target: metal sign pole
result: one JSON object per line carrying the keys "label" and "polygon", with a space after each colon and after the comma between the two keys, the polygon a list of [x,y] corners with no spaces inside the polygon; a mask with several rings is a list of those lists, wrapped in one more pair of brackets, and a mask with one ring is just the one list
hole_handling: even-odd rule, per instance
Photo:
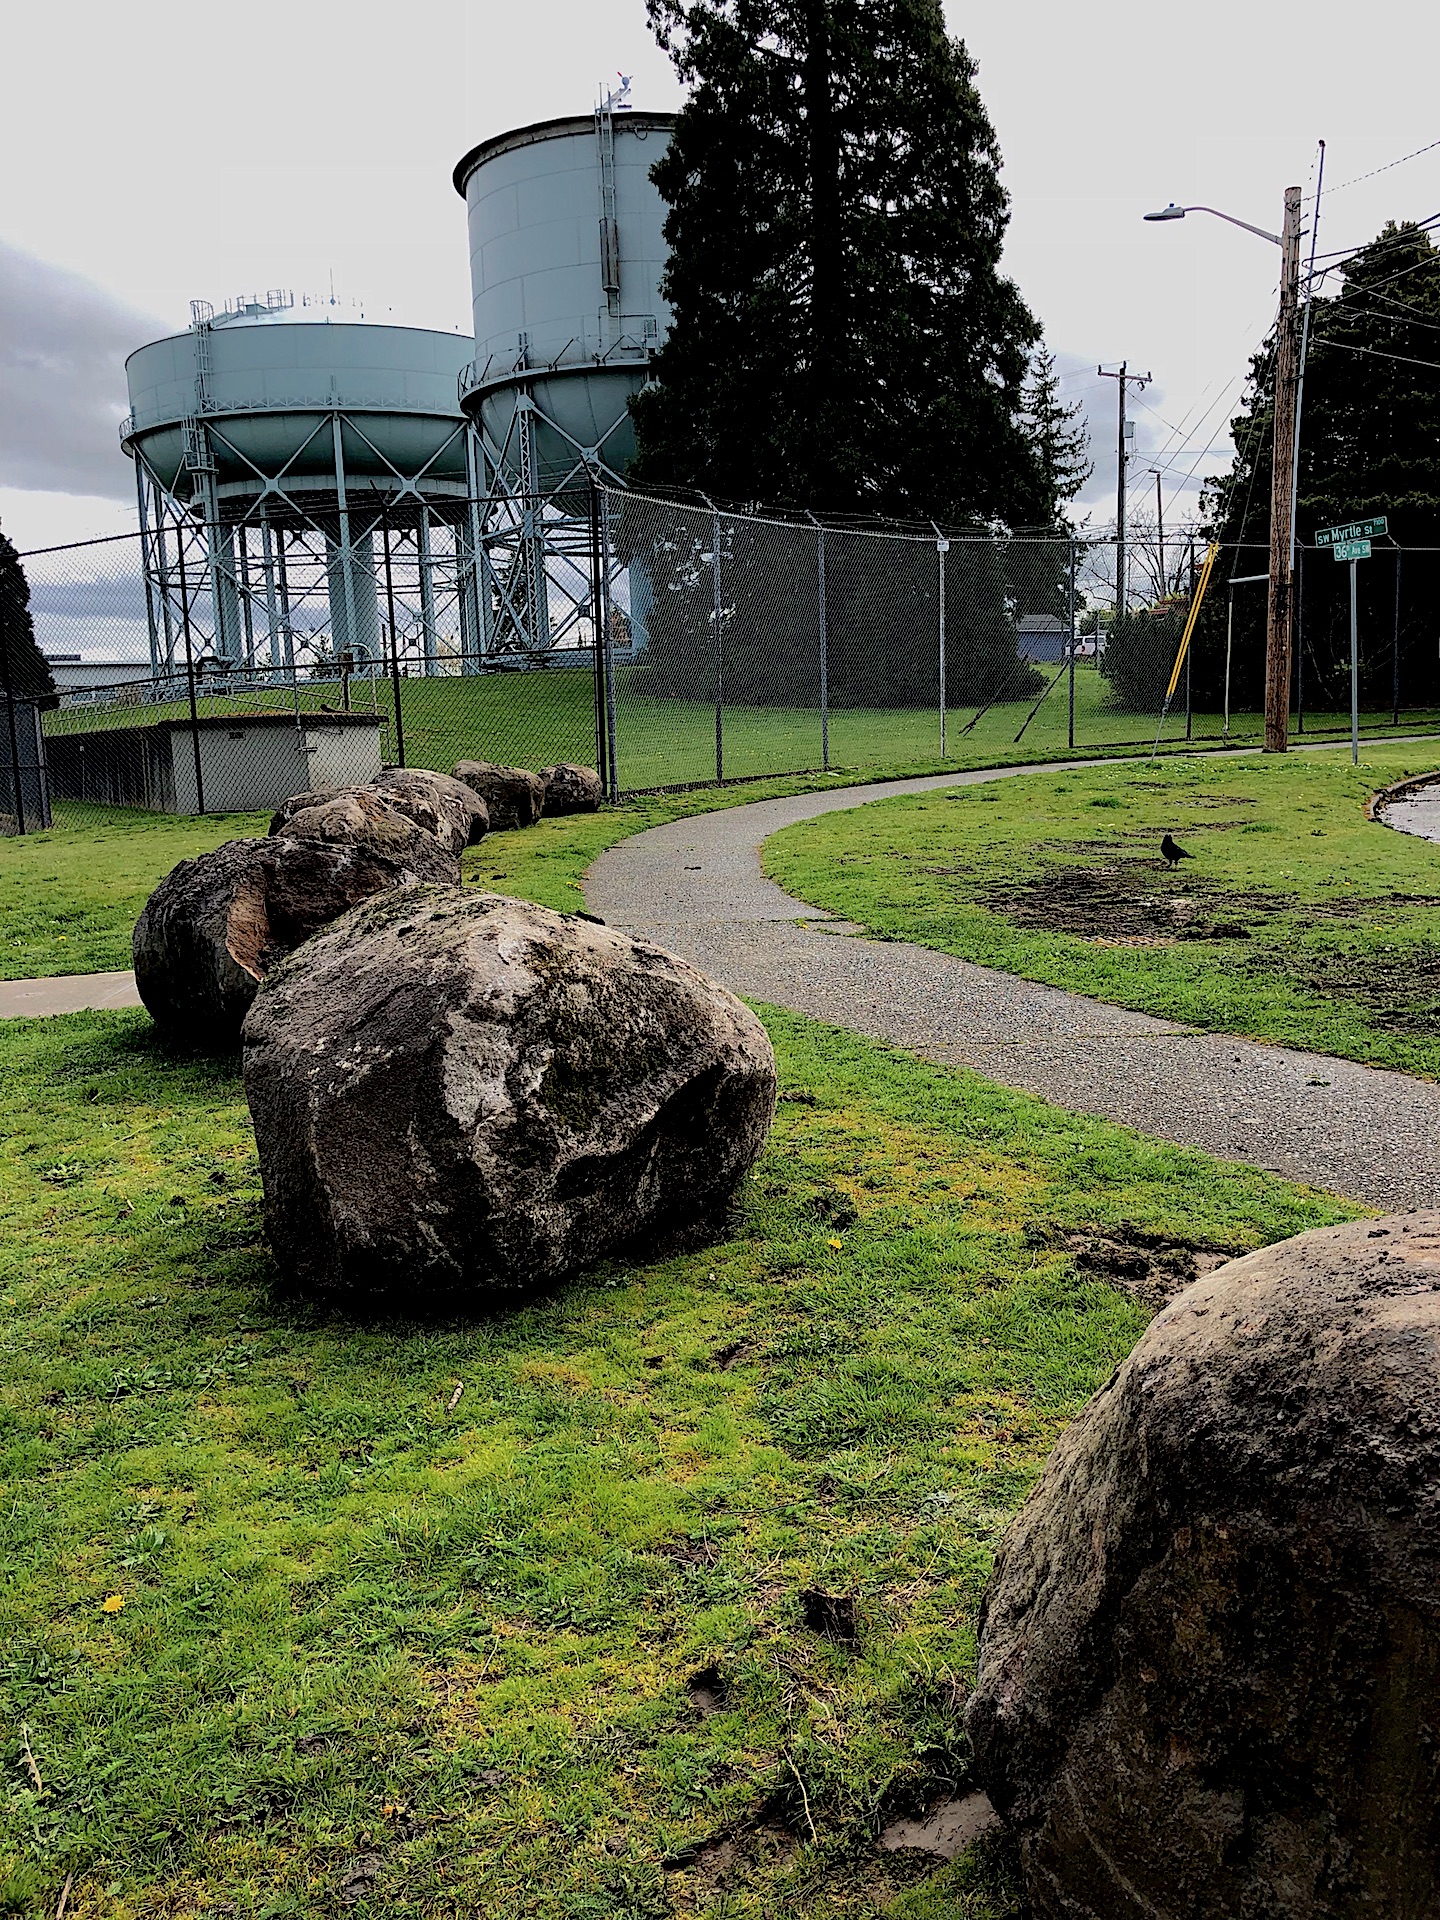
{"label": "metal sign pole", "polygon": [[1358,562],[1352,558],[1350,562],[1350,653],[1352,764],[1358,764],[1358,648],[1357,625],[1357,582]]}
{"label": "metal sign pole", "polygon": [[822,769],[829,771],[829,699],[828,676],[828,592],[825,535],[824,527],[817,528],[817,566],[819,633],[819,690],[821,715]]}
{"label": "metal sign pole", "polygon": [[941,758],[946,757],[947,683],[946,637],[946,592],[945,559],[949,549],[949,541],[939,533],[937,528],[936,548],[938,561],[938,668],[939,690],[939,749]]}
{"label": "metal sign pole", "polygon": [[715,765],[717,782],[723,782],[724,774],[723,745],[723,669],[722,624],[721,537],[721,521],[719,511],[713,511],[712,517],[713,623]]}

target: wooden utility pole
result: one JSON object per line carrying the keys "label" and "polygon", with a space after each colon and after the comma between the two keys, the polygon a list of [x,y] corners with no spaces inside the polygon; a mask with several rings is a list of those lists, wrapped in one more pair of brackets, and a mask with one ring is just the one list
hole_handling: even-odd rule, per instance
{"label": "wooden utility pole", "polygon": [[1282,267],[1276,344],[1265,703],[1265,751],[1284,753],[1288,744],[1293,609],[1292,600],[1292,492],[1295,456],[1298,368],[1297,322],[1301,225],[1301,189],[1297,186],[1286,189],[1282,233]]}
{"label": "wooden utility pole", "polygon": [[1154,377],[1149,373],[1132,375],[1128,371],[1128,362],[1121,362],[1118,371],[1107,371],[1103,366],[1097,367],[1097,375],[1117,379],[1118,418],[1117,424],[1116,611],[1116,618],[1124,617],[1126,596],[1127,538],[1126,497],[1128,470],[1126,391],[1131,384],[1141,391]]}

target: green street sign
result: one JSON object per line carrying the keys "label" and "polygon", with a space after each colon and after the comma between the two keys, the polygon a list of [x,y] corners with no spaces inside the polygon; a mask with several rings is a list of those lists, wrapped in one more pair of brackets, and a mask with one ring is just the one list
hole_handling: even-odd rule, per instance
{"label": "green street sign", "polygon": [[1332,549],[1334,557],[1338,562],[1347,562],[1368,559],[1372,554],[1371,542],[1367,537],[1336,543]]}
{"label": "green street sign", "polygon": [[[1388,517],[1381,515],[1317,531],[1315,538],[1317,547],[1333,547],[1388,535]],[[1366,554],[1349,556],[1357,558],[1368,557],[1368,550]]]}

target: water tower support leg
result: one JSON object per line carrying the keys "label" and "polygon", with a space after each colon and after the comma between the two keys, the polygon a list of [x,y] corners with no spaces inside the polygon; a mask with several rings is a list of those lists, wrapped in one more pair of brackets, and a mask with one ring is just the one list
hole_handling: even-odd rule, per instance
{"label": "water tower support leg", "polygon": [[422,504],[418,531],[419,575],[422,621],[424,672],[427,676],[434,674],[436,668],[437,640],[430,522],[428,508]]}
{"label": "water tower support leg", "polygon": [[482,526],[482,485],[476,435],[472,430],[466,437],[468,552],[468,578],[465,582],[472,614],[471,639],[462,662],[462,672],[476,672],[494,650],[492,606],[487,555]]}
{"label": "water tower support leg", "polygon": [[255,663],[254,631],[251,581],[248,546],[248,527],[242,522],[238,528],[239,556],[239,573],[241,608],[243,620],[244,648],[243,662],[247,668],[253,668]]}
{"label": "water tower support leg", "polygon": [[161,670],[160,637],[156,612],[152,542],[148,518],[145,481],[142,467],[138,458],[135,462],[139,522],[141,533],[142,568],[144,577],[150,657],[152,678],[158,676]]}
{"label": "water tower support leg", "polygon": [[[333,589],[335,578],[332,570],[331,621],[336,655],[354,651],[356,643],[356,611],[354,600],[353,561],[340,414],[332,416],[333,461],[338,505],[339,533],[339,579],[341,606],[336,608]],[[343,639],[336,629],[343,624]]]}
{"label": "water tower support leg", "polygon": [[155,499],[155,530],[157,570],[164,638],[164,672],[173,671],[175,660],[175,635],[172,619],[172,587],[166,541],[164,498],[157,492]]}
{"label": "water tower support leg", "polygon": [[242,656],[240,604],[236,567],[234,527],[213,522],[210,531],[210,560],[215,626],[214,640],[217,656],[230,664],[238,664]]}
{"label": "water tower support leg", "polygon": [[262,505],[261,529],[262,537],[262,558],[270,663],[273,668],[283,664],[283,648],[276,593],[274,541],[268,515]]}

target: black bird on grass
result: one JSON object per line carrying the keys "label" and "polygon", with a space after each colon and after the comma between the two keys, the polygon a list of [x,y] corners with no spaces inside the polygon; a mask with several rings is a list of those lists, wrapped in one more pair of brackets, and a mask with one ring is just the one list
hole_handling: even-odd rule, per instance
{"label": "black bird on grass", "polygon": [[1179,846],[1167,831],[1162,840],[1160,850],[1168,866],[1173,869],[1180,860],[1192,859],[1196,856]]}

